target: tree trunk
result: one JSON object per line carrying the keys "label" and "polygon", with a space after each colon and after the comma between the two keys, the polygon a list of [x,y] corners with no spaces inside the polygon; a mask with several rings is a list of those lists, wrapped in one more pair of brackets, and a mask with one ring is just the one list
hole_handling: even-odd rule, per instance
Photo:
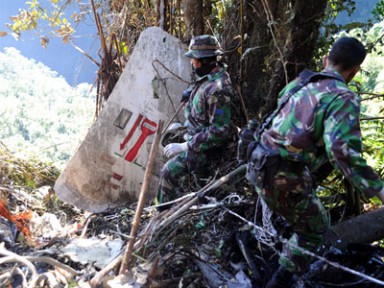
{"label": "tree trunk", "polygon": [[275,70],[272,75],[269,92],[267,98],[267,105],[266,110],[270,111],[276,107],[276,97],[281,89],[290,81],[296,77],[304,68],[309,67],[313,56],[316,43],[318,38],[321,21],[324,15],[327,3],[327,1],[323,0],[313,1],[303,0],[291,1],[293,8],[292,20],[288,20],[287,24],[288,28],[288,33],[286,39],[279,39],[283,45],[282,48],[282,57],[283,61],[277,61],[276,63]]}
{"label": "tree trunk", "polygon": [[384,238],[384,207],[379,209],[363,214],[340,223],[333,226],[329,230],[326,235],[326,242],[336,247],[345,248],[349,244],[368,244],[380,240]]}
{"label": "tree trunk", "polygon": [[267,0],[257,0],[247,1],[239,0],[232,7],[228,13],[223,33],[223,44],[225,48],[230,47],[234,37],[239,34],[242,39],[241,55],[235,49],[227,55],[231,74],[235,83],[240,87],[250,117],[260,118],[264,114],[272,110],[275,106],[278,93],[288,82],[295,78],[303,68],[311,66],[312,59],[321,21],[327,4],[327,0],[293,0],[289,1]]}
{"label": "tree trunk", "polygon": [[204,34],[204,25],[203,0],[184,0],[183,3],[182,7],[183,7],[185,23],[191,37],[192,37]]}
{"label": "tree trunk", "polygon": [[169,5],[168,0],[157,0],[157,20],[159,24],[159,27],[165,31],[168,31],[169,25],[169,15],[168,11]]}

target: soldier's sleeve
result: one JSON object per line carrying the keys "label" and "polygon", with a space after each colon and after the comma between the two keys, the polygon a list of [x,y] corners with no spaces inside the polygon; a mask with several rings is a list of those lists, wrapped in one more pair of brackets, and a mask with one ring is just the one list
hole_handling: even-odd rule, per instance
{"label": "soldier's sleeve", "polygon": [[196,152],[202,152],[219,145],[223,144],[229,138],[230,132],[230,121],[231,113],[230,108],[231,98],[234,93],[230,90],[220,90],[212,93],[207,99],[207,106],[209,118],[209,125],[193,136],[188,142],[189,150]]}
{"label": "soldier's sleeve", "polygon": [[329,105],[325,112],[324,135],[325,146],[330,162],[335,168],[340,169],[342,173],[359,191],[363,192],[366,196],[371,197],[375,196],[383,187],[383,183],[378,175],[366,162],[362,157],[362,148],[361,133],[359,121],[360,107],[359,100],[355,94],[351,92],[346,92],[337,97]]}

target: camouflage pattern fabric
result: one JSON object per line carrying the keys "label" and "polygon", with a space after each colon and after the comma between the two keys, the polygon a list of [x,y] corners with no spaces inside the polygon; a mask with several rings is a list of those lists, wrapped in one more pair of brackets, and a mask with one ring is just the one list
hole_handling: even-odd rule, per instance
{"label": "camouflage pattern fabric", "polygon": [[197,80],[185,109],[185,115],[186,119],[188,151],[182,153],[169,160],[162,169],[157,200],[161,203],[175,198],[180,178],[192,172],[205,168],[208,154],[221,152],[223,146],[232,138],[232,131],[230,127],[230,120],[231,114],[230,107],[231,99],[234,94],[229,75],[222,66],[217,66],[208,74]]}
{"label": "camouflage pattern fabric", "polygon": [[[366,162],[362,157],[362,145],[359,119],[360,113],[360,97],[349,90],[339,74],[335,71],[324,70],[323,73],[340,77],[340,81],[332,79],[325,79],[309,84],[293,95],[285,106],[273,120],[271,127],[267,128],[261,137],[260,144],[266,151],[278,151],[282,158],[293,161],[299,161],[309,165],[311,171],[315,171],[326,162],[330,162],[334,168],[339,169],[342,173],[357,189],[368,197],[374,197],[383,187],[383,182],[377,174]],[[279,95],[279,99],[298,82],[293,81],[284,88]]]}
{"label": "camouflage pattern fabric", "polygon": [[[260,168],[256,177],[252,177],[253,172],[258,168],[252,167],[252,171],[248,172],[247,178],[255,185],[256,191],[265,202],[271,210],[281,215],[290,223],[293,230],[293,234],[288,243],[284,248],[279,260],[280,265],[292,272],[302,272],[306,271],[310,262],[310,258],[301,251],[298,247],[314,252],[320,247],[323,242],[323,235],[329,226],[329,221],[327,212],[315,194],[314,185],[309,169],[304,165],[290,161],[284,160],[279,156],[271,156]],[[257,160],[248,166],[261,165]]]}
{"label": "camouflage pattern fabric", "polygon": [[189,47],[189,51],[184,54],[186,57],[191,58],[195,58],[197,59],[211,57],[221,55],[223,54],[219,43],[216,38],[211,35],[201,35],[194,37],[191,41]]}
{"label": "camouflage pattern fabric", "polygon": [[173,200],[179,196],[183,192],[179,186],[181,178],[185,176],[189,173],[195,171],[199,168],[205,167],[207,163],[207,155],[204,153],[198,154],[188,151],[179,154],[168,161],[167,162],[162,169],[159,188],[157,198],[157,203],[161,203]]}
{"label": "camouflage pattern fabric", "polygon": [[[329,174],[329,163],[335,168],[339,169],[346,178],[350,180],[357,189],[369,197],[375,196],[383,187],[383,183],[380,178],[361,156],[362,147],[360,127],[359,123],[360,101],[359,97],[349,90],[341,75],[335,71],[323,70],[322,72],[340,80],[326,78],[308,84],[293,95],[272,121],[259,138],[258,152],[252,153],[253,160],[248,164],[247,179],[254,184],[259,195],[264,199],[271,209],[283,216],[293,227],[294,233],[288,242],[314,252],[319,247],[323,240],[323,233],[329,225],[325,209],[315,195],[314,189],[317,183],[312,182],[327,176],[318,169],[326,168]],[[304,271],[310,259],[293,246],[287,244],[284,249],[279,261],[281,265],[291,271]],[[298,83],[297,79],[286,86],[279,94],[279,101]],[[277,163],[271,164],[276,157],[279,159]]]}

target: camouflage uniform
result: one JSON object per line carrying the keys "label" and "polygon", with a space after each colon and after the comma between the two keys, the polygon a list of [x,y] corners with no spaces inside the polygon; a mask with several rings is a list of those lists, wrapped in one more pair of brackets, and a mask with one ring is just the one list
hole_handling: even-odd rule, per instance
{"label": "camouflage uniform", "polygon": [[[157,199],[159,203],[174,199],[176,196],[180,178],[194,171],[205,170],[209,154],[217,154],[229,140],[231,136],[230,121],[231,114],[230,109],[231,98],[233,97],[233,90],[229,75],[223,65],[218,64],[210,73],[198,79],[194,85],[185,110],[185,114],[187,131],[187,140],[188,150],[183,152],[169,160],[162,169],[158,194]],[[199,36],[192,40],[189,52],[185,53],[187,57],[196,58],[212,57],[219,54],[218,45],[217,41],[212,41],[213,37],[207,35]],[[213,49],[207,51],[207,45],[204,46],[202,50],[198,50],[199,40],[205,43],[211,40]]]}
{"label": "camouflage uniform", "polygon": [[[293,94],[260,137],[259,144],[252,154],[251,160],[248,165],[247,178],[255,185],[257,193],[263,198],[271,209],[281,215],[292,225],[294,233],[285,247],[279,261],[280,265],[293,272],[306,271],[310,258],[288,244],[290,243],[313,252],[323,243],[323,234],[329,226],[329,222],[327,212],[315,194],[315,187],[321,179],[316,179],[316,175],[327,176],[319,170],[330,163],[335,168],[339,169],[346,178],[350,180],[357,189],[369,197],[375,196],[383,187],[383,182],[361,156],[362,148],[361,135],[359,123],[360,105],[359,96],[350,91],[340,74],[335,71],[323,70],[324,74],[334,78],[325,78],[308,84]],[[279,100],[294,87],[299,84],[297,79],[286,86],[279,94]],[[303,73],[311,73],[307,70]]]}

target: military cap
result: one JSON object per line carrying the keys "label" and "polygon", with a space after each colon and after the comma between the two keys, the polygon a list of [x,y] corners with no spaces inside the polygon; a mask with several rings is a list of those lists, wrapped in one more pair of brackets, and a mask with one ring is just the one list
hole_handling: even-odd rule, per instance
{"label": "military cap", "polygon": [[189,50],[185,55],[186,57],[193,58],[198,58],[196,59],[211,57],[221,55],[223,54],[219,43],[216,38],[210,35],[201,35],[193,38],[192,38],[189,46]]}

